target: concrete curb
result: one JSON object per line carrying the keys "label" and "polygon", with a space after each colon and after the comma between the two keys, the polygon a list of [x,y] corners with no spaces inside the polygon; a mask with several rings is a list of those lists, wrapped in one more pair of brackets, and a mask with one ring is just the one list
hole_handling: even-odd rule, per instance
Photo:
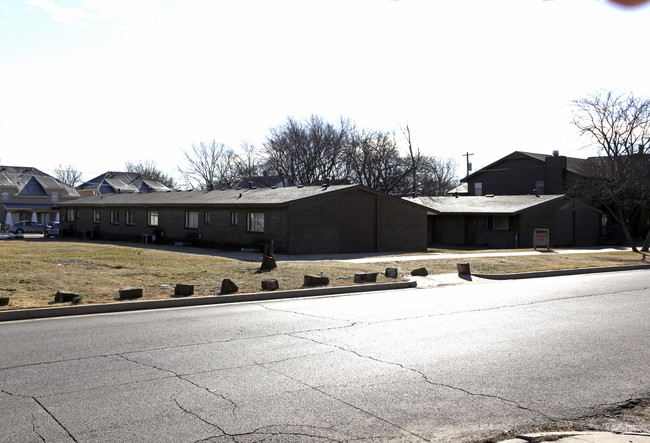
{"label": "concrete curb", "polygon": [[370,284],[361,284],[353,286],[325,287],[280,291],[194,297],[131,301],[95,304],[0,311],[0,322],[55,317],[116,312],[207,305],[241,302],[271,300],[289,298],[311,297],[349,293],[390,290],[412,288],[417,286],[417,282],[413,281]]}
{"label": "concrete curb", "polygon": [[602,267],[568,269],[562,270],[538,271],[518,273],[500,274],[489,274],[471,273],[472,276],[486,279],[499,280],[534,278],[558,276],[596,273],[622,271],[633,270],[650,270],[650,264],[646,265],[629,265]]}
{"label": "concrete curb", "polygon": [[561,432],[545,432],[519,435],[514,438],[501,441],[497,443],[540,443],[552,441],[572,443],[580,442],[587,443],[628,443],[632,442],[637,443],[646,442],[650,442],[650,434],[644,433],[625,432],[621,433],[604,431],[563,431]]}

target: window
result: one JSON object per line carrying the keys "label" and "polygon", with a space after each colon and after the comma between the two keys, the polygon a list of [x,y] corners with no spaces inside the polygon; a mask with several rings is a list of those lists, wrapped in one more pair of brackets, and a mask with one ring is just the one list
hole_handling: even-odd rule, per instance
{"label": "window", "polygon": [[133,210],[126,210],[125,213],[125,221],[127,225],[135,225],[135,221],[134,212]]}
{"label": "window", "polygon": [[198,212],[185,212],[185,227],[188,228],[198,228]]}
{"label": "window", "polygon": [[75,217],[75,213],[74,209],[66,209],[63,214],[63,220],[66,221],[74,221]]}
{"label": "window", "polygon": [[9,199],[9,191],[5,190],[3,190],[1,195],[3,196],[1,197],[3,202],[7,202]]}
{"label": "window", "polygon": [[93,222],[96,223],[101,223],[101,211],[96,209],[93,214]]}
{"label": "window", "polygon": [[479,196],[480,196],[483,194],[482,189],[482,182],[475,182],[474,185],[474,195]]}
{"label": "window", "polygon": [[238,225],[238,213],[236,212],[231,212],[231,225]]}
{"label": "window", "polygon": [[542,195],[544,194],[545,186],[545,182],[543,181],[536,181],[535,189],[537,194],[538,195]]}
{"label": "window", "polygon": [[113,224],[119,224],[119,210],[111,210],[110,213],[110,223]]}
{"label": "window", "polygon": [[59,199],[59,193],[57,191],[53,191],[55,192],[52,192],[51,196],[50,196],[52,204],[53,203],[57,203]]}
{"label": "window", "polygon": [[148,211],[148,216],[147,218],[148,222],[148,226],[158,226],[159,218],[159,216],[158,211]]}
{"label": "window", "polygon": [[207,211],[205,211],[204,214],[204,224],[210,224],[211,220],[211,213]]}
{"label": "window", "polygon": [[492,216],[487,216],[487,230],[509,230],[509,220],[508,216],[503,216],[496,215]]}
{"label": "window", "polygon": [[252,232],[264,232],[264,213],[256,213],[252,212],[248,213],[247,222],[247,231]]}

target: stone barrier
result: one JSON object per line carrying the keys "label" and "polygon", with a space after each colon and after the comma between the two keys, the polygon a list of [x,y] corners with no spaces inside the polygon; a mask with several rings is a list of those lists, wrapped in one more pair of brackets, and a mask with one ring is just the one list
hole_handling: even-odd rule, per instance
{"label": "stone barrier", "polygon": [[384,275],[388,278],[392,278],[394,279],[398,277],[398,269],[396,268],[386,268]]}
{"label": "stone barrier", "polygon": [[220,292],[221,295],[236,293],[239,289],[237,285],[230,279],[224,279],[222,282]]}
{"label": "stone barrier", "polygon": [[329,277],[328,277],[321,275],[305,275],[304,278],[304,282],[303,286],[307,287],[320,286],[327,286],[329,283]]}
{"label": "stone barrier", "polygon": [[174,294],[176,296],[190,296],[194,294],[194,285],[190,284],[176,284]]}
{"label": "stone barrier", "polygon": [[418,268],[412,271],[411,270],[411,275],[414,276],[428,276],[428,271],[425,269],[427,268],[421,267],[423,268]]}
{"label": "stone barrier", "polygon": [[361,273],[356,273],[354,276],[354,282],[357,283],[376,283],[378,272],[363,272]]}
{"label": "stone barrier", "polygon": [[128,288],[123,288],[119,290],[119,298],[122,299],[130,299],[139,298],[143,297],[143,288],[137,287],[126,287]]}
{"label": "stone barrier", "polygon": [[54,301],[57,302],[72,302],[78,295],[78,294],[67,292],[58,291],[55,295],[55,297]]}
{"label": "stone barrier", "polygon": [[263,290],[272,291],[274,291],[279,289],[279,284],[277,279],[265,279],[261,281],[261,286]]}

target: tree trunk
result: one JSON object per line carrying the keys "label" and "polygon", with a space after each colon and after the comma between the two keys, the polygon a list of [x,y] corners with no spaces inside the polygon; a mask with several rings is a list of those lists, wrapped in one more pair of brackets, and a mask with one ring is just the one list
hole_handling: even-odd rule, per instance
{"label": "tree trunk", "polygon": [[650,229],[648,229],[648,233],[647,234],[643,245],[641,251],[644,252],[649,252],[650,246]]}
{"label": "tree trunk", "polygon": [[611,211],[615,218],[620,224],[626,239],[633,251],[638,253],[639,251],[636,246],[634,241],[630,234],[626,224],[625,219],[621,205],[616,205],[617,214],[616,215]]}

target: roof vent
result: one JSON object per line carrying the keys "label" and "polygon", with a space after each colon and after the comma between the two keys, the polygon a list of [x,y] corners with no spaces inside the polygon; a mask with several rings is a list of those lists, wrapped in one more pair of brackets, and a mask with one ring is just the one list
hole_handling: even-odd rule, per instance
{"label": "roof vent", "polygon": [[486,194],[485,197],[490,198],[492,198],[496,195],[492,194]]}
{"label": "roof vent", "polygon": [[553,156],[556,157],[560,156],[559,155],[559,150],[554,150],[553,152]]}
{"label": "roof vent", "polygon": [[278,186],[275,185],[271,186],[271,189],[277,189],[277,187]]}
{"label": "roof vent", "polygon": [[304,186],[302,184],[298,184],[297,187],[297,188],[301,188]]}

